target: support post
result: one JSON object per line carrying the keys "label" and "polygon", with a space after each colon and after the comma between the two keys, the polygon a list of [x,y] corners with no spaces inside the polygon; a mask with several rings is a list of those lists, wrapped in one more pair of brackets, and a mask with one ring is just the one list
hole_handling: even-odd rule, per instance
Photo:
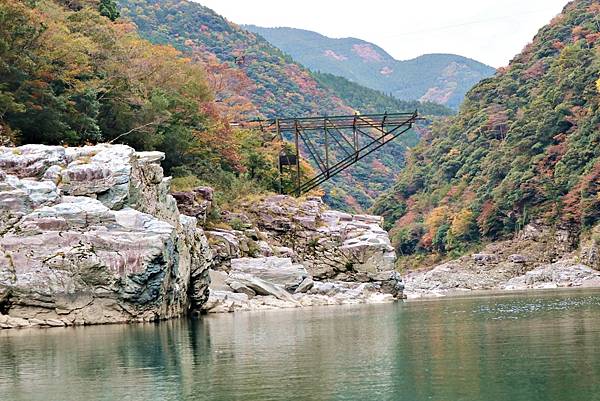
{"label": "support post", "polygon": [[279,167],[278,172],[278,178],[279,194],[283,194],[283,166],[281,162],[281,156],[284,150],[284,144],[280,126],[279,119],[276,119],[275,122],[276,124],[277,136],[280,142],[280,144],[277,157]]}
{"label": "support post", "polygon": [[298,121],[296,119],[295,124],[295,140],[296,162],[296,195],[299,197],[301,194],[301,183],[300,162],[299,139],[300,134],[299,129]]}
{"label": "support post", "polygon": [[329,159],[329,153],[328,132],[327,123],[327,119],[325,116],[324,123],[324,134],[325,154],[326,174],[329,179],[330,172]]}

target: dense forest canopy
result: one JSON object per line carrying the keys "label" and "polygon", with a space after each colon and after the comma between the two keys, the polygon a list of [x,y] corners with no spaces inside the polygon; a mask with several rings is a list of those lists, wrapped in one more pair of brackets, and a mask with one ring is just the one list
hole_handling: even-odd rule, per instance
{"label": "dense forest canopy", "polygon": [[585,230],[600,221],[600,86],[600,4],[593,0],[577,0],[568,4],[562,13],[539,32],[532,42],[507,67],[502,69],[492,78],[483,81],[470,91],[457,116],[448,124],[436,124],[419,146],[411,151],[408,164],[392,190],[378,200],[372,211],[384,214],[398,251],[405,255],[458,254],[478,242],[498,239],[511,235],[533,219],[540,219],[551,224],[566,225],[575,230]]}
{"label": "dense forest canopy", "polygon": [[[109,0],[95,1],[38,1],[0,0],[0,136],[4,142],[76,145],[106,141],[129,144],[140,150],[158,149],[166,153],[165,166],[168,174],[174,174],[181,183],[196,184],[202,182],[213,185],[229,194],[241,193],[236,186],[242,186],[246,192],[256,190],[275,190],[277,179],[275,163],[276,149],[271,141],[254,132],[231,129],[227,120],[241,117],[255,108],[244,96],[244,86],[249,82],[235,70],[217,60],[198,57],[192,53],[185,54],[169,45],[157,45],[140,38],[134,25],[121,18],[115,3]],[[232,94],[223,100],[218,97]]]}

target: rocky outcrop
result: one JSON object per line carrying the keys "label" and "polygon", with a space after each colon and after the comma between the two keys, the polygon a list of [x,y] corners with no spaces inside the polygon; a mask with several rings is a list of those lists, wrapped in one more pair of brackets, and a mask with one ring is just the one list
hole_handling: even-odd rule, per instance
{"label": "rocky outcrop", "polygon": [[123,145],[102,145],[73,148],[33,145],[0,149],[0,327],[57,326],[158,320],[180,316],[193,307],[199,308],[208,297],[208,268],[212,255],[203,231],[196,227],[196,219],[179,214],[175,200],[169,193],[170,179],[164,177],[160,163],[164,154],[157,152],[137,152]]}
{"label": "rocky outcrop", "polygon": [[232,226],[232,230],[218,229],[206,231],[215,256],[214,277],[210,297],[204,309],[208,312],[265,309],[364,302],[383,302],[401,298],[403,285],[400,275],[394,271],[395,254],[387,234],[381,227],[382,220],[379,216],[353,215],[327,209],[319,197],[300,200],[286,196],[271,196],[243,206],[240,213],[224,213],[223,220]]}
{"label": "rocky outcrop", "polygon": [[541,266],[527,272],[523,275],[515,277],[502,284],[501,288],[509,290],[544,289],[572,287],[578,287],[582,288],[591,287],[600,287],[600,272],[571,259],[565,260],[546,265]]}
{"label": "rocky outcrop", "polygon": [[206,223],[207,216],[213,201],[213,189],[209,187],[198,187],[193,190],[186,192],[172,192],[172,196],[176,199],[180,213],[189,216],[197,218],[201,224]]}
{"label": "rocky outcrop", "polygon": [[[364,303],[374,303],[391,302],[397,299],[398,293],[389,288],[385,288],[385,282],[368,282],[316,281],[311,277],[306,275],[306,270],[300,265],[292,265],[291,259],[282,259],[278,262],[294,268],[281,275],[268,258],[259,258],[251,259],[247,258],[243,260],[233,260],[233,266],[244,266],[229,272],[212,271],[211,292],[208,300],[203,309],[209,313],[216,313],[272,309],[281,309],[302,307]],[[399,281],[399,274],[395,272],[389,272]],[[296,279],[300,279],[299,285]],[[266,267],[270,265],[274,268]]]}
{"label": "rocky outcrop", "polygon": [[598,270],[598,248],[594,233],[599,229],[593,230],[591,237],[581,242],[580,250],[575,249],[578,241],[568,229],[549,228],[539,223],[533,223],[526,226],[514,240],[500,242],[489,245],[479,253],[465,256],[453,261],[447,262],[428,270],[412,272],[404,276],[405,286],[405,294],[410,298],[441,296],[480,290],[517,290],[574,287],[600,287],[600,274]]}
{"label": "rocky outcrop", "polygon": [[600,224],[592,229],[588,236],[583,240],[581,244],[580,259],[582,263],[596,270],[600,270]]}

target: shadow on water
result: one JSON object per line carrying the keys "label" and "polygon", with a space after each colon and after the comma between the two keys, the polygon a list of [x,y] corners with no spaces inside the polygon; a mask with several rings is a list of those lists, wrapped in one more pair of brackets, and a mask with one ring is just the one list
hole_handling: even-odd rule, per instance
{"label": "shadow on water", "polygon": [[114,326],[0,332],[0,400],[264,400],[482,400],[600,400],[600,291],[525,294],[487,298],[480,297],[381,305],[336,307],[209,316],[194,321],[180,320],[148,325]]}

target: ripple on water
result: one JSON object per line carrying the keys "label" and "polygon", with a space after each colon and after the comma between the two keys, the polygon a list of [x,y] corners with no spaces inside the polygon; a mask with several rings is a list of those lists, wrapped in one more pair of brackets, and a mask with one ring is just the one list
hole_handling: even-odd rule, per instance
{"label": "ripple on water", "polygon": [[289,311],[210,316],[195,322],[176,321],[153,325],[92,327],[31,331],[0,332],[0,400],[80,401],[103,400],[185,401],[216,400],[345,400],[558,401],[600,400],[600,292],[567,292],[505,295],[495,298],[468,298],[392,304],[319,308]]}

